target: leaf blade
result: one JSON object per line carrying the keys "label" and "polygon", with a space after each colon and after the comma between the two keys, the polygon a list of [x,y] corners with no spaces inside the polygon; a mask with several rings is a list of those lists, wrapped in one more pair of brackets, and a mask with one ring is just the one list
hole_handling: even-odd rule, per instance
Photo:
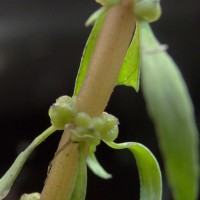
{"label": "leaf blade", "polygon": [[134,88],[137,92],[139,89],[140,71],[140,56],[139,39],[139,35],[140,29],[139,31],[139,26],[137,23],[135,33],[133,38],[128,49],[121,68],[117,83],[117,85],[121,85],[130,86]]}
{"label": "leaf blade", "polygon": [[19,155],[16,159],[12,165],[9,169],[0,180],[0,200],[4,199],[7,195],[14,182],[21,170],[24,164],[34,149],[42,142],[51,134],[56,131],[55,127],[51,126],[40,135],[34,139],[32,143],[21,153]]}
{"label": "leaf blade", "polygon": [[70,200],[76,200],[80,199],[81,200],[85,200],[86,195],[87,183],[87,169],[86,162],[87,152],[85,150],[85,143],[79,143],[78,152],[79,150],[79,157],[78,172],[76,180],[76,183],[74,189],[70,198]]}
{"label": "leaf blade", "polygon": [[105,171],[105,169],[101,166],[96,157],[94,153],[94,151],[92,147],[90,147],[89,155],[88,156],[87,160],[87,164],[91,171],[96,175],[103,179],[108,179],[112,178],[112,175]]}
{"label": "leaf blade", "polygon": [[120,143],[119,144],[112,142],[106,142],[104,141],[107,145],[114,149],[128,149],[132,152],[135,157],[137,164],[139,172],[140,180],[140,200],[161,200],[162,192],[162,187],[161,174],[159,166],[155,158],[151,152],[143,145],[139,143],[132,142]]}
{"label": "leaf blade", "polygon": [[172,188],[174,196],[176,200],[188,200],[186,199],[196,200],[198,193],[198,179],[199,175],[198,154],[198,131],[195,123],[193,107],[187,88],[179,70],[172,58],[164,51],[154,36],[148,24],[141,23],[141,45],[143,49],[142,52],[142,72],[143,76],[142,79],[143,91],[147,106],[148,111],[155,124],[156,131],[162,153],[164,157],[166,172],[167,172],[168,180]]}
{"label": "leaf blade", "polygon": [[84,49],[83,54],[80,65],[77,77],[76,78],[75,86],[74,91],[74,95],[77,96],[81,88],[83,82],[86,75],[87,71],[90,61],[91,58],[97,41],[101,28],[103,24],[106,13],[105,11],[104,13],[100,15],[98,19],[95,23],[95,24],[87,41],[86,45]]}

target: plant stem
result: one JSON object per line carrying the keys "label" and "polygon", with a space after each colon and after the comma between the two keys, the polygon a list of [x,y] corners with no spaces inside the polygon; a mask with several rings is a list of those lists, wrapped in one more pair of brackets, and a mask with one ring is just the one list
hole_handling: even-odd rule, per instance
{"label": "plant stem", "polygon": [[[134,31],[135,21],[130,0],[123,0],[119,5],[111,8],[108,12],[101,31],[92,57],[88,69],[87,74],[77,99],[77,110],[86,112],[92,116],[98,116],[103,112],[108,102],[117,81],[120,70]],[[69,131],[65,130],[60,142],[57,152],[52,163],[52,166],[41,195],[41,200],[70,200],[76,181],[79,161],[79,148],[78,144],[70,142],[70,135]],[[89,148],[86,145],[86,150]]]}
{"label": "plant stem", "polygon": [[121,5],[110,9],[108,13],[103,26],[95,48],[88,70],[87,75],[79,94],[78,99],[78,108],[82,111],[89,112],[93,116],[100,115],[105,108],[108,102],[112,92],[116,84],[121,67],[128,47],[133,34],[134,24],[134,18],[132,12],[131,7],[127,7],[123,5]]}

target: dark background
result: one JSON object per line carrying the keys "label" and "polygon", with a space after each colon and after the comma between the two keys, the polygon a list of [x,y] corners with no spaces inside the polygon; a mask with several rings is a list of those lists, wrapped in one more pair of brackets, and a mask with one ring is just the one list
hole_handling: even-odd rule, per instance
{"label": "dark background", "polygon": [[[91,28],[85,28],[84,23],[90,14],[98,8],[97,4],[92,0],[0,0],[0,112],[0,176],[2,176],[12,163],[17,155],[31,142],[33,138],[44,130],[50,125],[47,113],[50,105],[60,96],[66,94],[72,96],[75,79],[83,49]],[[200,32],[199,15],[199,0],[182,0],[166,1],[162,0],[163,12],[162,18],[152,26],[157,36],[162,43],[169,45],[169,52],[174,58],[181,70],[189,88],[195,108],[197,124],[200,125],[200,99],[199,88],[200,84],[199,71],[199,36]],[[113,180],[103,180],[95,176],[89,171],[87,200],[126,200],[139,199],[139,183],[137,169],[134,159],[128,151],[114,151],[102,144],[97,151],[97,156],[106,170],[113,174]],[[116,87],[106,110],[120,118],[120,135],[117,141],[135,141],[143,143],[153,152],[160,162],[163,171],[162,160],[158,149],[153,126],[147,114],[142,92],[136,93],[133,89],[124,87]],[[18,200],[21,193],[28,192],[41,191],[47,171],[47,166],[52,159],[62,132],[58,132],[46,140],[29,158],[6,200]],[[164,177],[164,200],[172,199]]]}

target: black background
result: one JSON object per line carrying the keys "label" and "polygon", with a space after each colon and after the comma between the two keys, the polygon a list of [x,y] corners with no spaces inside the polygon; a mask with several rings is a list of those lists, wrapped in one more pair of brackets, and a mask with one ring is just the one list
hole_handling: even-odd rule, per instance
{"label": "black background", "polygon": [[[47,112],[50,106],[58,96],[66,94],[72,96],[75,79],[83,49],[91,28],[85,28],[84,23],[90,14],[99,7],[93,0],[3,0],[0,3],[0,110],[0,176],[2,176],[20,152],[31,142],[33,138],[47,128],[50,124]],[[163,13],[162,18],[152,26],[157,36],[161,42],[169,46],[168,51],[175,59],[187,83],[195,108],[195,112],[198,126],[200,124],[199,63],[199,36],[200,32],[199,15],[199,0],[182,0],[166,1],[162,0]],[[118,141],[136,141],[144,144],[153,152],[160,162],[164,178],[164,192],[163,199],[167,200],[172,199],[166,183],[161,156],[159,152],[152,123],[147,114],[142,92],[136,93],[132,88],[116,87],[106,110],[119,118],[120,122],[120,133]],[[88,189],[87,200],[126,200],[139,199],[139,183],[137,169],[134,159],[128,151],[114,151],[103,144],[97,149],[97,156],[106,170],[113,174],[113,180],[102,180],[88,171]],[[49,138],[31,155],[6,200],[17,200],[22,193],[27,192],[41,191],[47,172],[47,167],[53,156],[62,132],[58,132]]]}

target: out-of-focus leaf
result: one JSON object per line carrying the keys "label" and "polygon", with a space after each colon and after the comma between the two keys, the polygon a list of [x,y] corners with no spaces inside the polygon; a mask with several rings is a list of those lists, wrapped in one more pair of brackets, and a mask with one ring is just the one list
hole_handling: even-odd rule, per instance
{"label": "out-of-focus leaf", "polygon": [[74,91],[74,95],[77,96],[79,92],[86,74],[90,61],[92,55],[98,38],[98,36],[102,27],[106,13],[106,12],[100,16],[99,17],[94,26],[86,44],[81,61],[77,77],[76,78],[75,88]]}
{"label": "out-of-focus leaf", "polygon": [[56,128],[52,126],[51,126],[40,135],[34,139],[34,141],[21,153],[19,155],[16,159],[13,164],[5,174],[0,180],[0,200],[4,199],[7,195],[14,182],[22,168],[27,159],[33,150],[50,135],[57,130],[56,129]]}
{"label": "out-of-focus leaf", "polygon": [[87,163],[88,167],[90,168],[93,173],[101,178],[106,179],[112,178],[112,175],[105,171],[96,158],[93,149],[92,151],[90,146],[89,156],[88,154]]}
{"label": "out-of-focus leaf", "polygon": [[142,73],[142,86],[149,113],[154,122],[161,150],[163,154],[168,180],[172,188],[174,197],[177,200],[193,200],[197,199],[198,191],[199,172],[198,155],[198,131],[195,123],[193,107],[186,85],[177,66],[172,59],[166,52],[155,38],[149,25],[145,22],[141,22],[140,27],[141,37],[140,35],[141,40],[142,66],[141,65]]}
{"label": "out-of-focus leaf", "polygon": [[140,57],[139,38],[139,34],[140,30],[139,29],[139,25],[137,25],[136,28],[134,36],[131,42],[125,57],[120,72],[117,83],[117,85],[122,85],[134,87],[137,92],[139,89],[140,70]]}
{"label": "out-of-focus leaf", "polygon": [[144,145],[137,143],[133,142],[119,143],[119,144],[112,142],[105,142],[107,145],[114,149],[129,149],[133,154],[136,160],[137,166],[139,171],[140,185],[140,199],[143,200],[161,200],[162,192],[162,185],[161,174],[159,166],[156,159],[150,151]]}

